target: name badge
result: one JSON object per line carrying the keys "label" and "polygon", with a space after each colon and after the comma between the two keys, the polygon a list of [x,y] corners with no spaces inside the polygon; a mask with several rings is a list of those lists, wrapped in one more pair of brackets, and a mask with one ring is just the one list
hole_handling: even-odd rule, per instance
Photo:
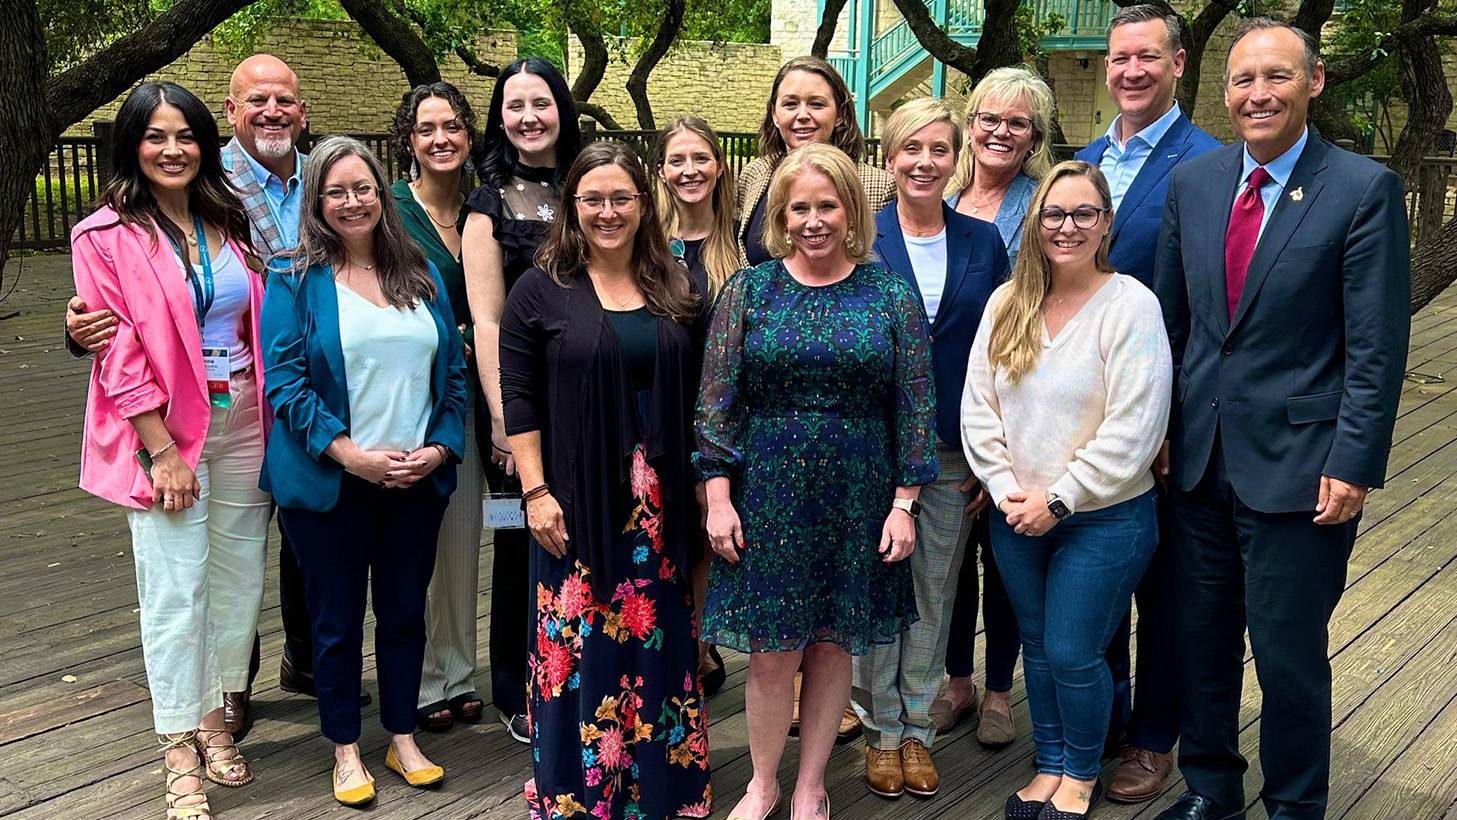
{"label": "name badge", "polygon": [[521,496],[517,494],[493,494],[486,498],[483,505],[483,527],[490,529],[525,529],[524,511],[521,507]]}
{"label": "name badge", "polygon": [[203,348],[203,355],[208,389],[211,406],[225,409],[230,407],[232,402],[230,390],[231,366],[229,350],[220,348]]}

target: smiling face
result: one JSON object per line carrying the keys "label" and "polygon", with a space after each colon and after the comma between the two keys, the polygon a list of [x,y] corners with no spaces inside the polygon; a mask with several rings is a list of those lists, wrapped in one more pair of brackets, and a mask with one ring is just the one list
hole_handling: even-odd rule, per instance
{"label": "smiling face", "polygon": [[1163,20],[1150,20],[1116,26],[1108,35],[1109,54],[1105,57],[1107,87],[1121,115],[1136,128],[1124,134],[1126,138],[1156,120],[1170,109],[1174,99],[1175,87],[1184,70],[1185,54],[1183,48],[1171,54],[1167,25]]}
{"label": "smiling face", "polygon": [[[1107,206],[1094,183],[1086,176],[1071,175],[1060,178],[1052,184],[1041,207],[1039,217],[1039,230],[1042,249],[1052,268],[1077,268],[1093,264],[1099,248],[1111,225],[1111,214],[1104,210]],[[1057,227],[1049,228],[1043,220],[1050,213],[1060,212],[1066,216]],[[1095,217],[1087,215],[1090,210],[1098,211]]]}
{"label": "smiling face", "polygon": [[1011,100],[987,99],[980,104],[978,112],[998,115],[1002,121],[993,131],[988,131],[973,118],[967,128],[974,160],[979,170],[986,170],[998,175],[1019,172],[1027,159],[1038,136],[1035,126],[1027,129],[1023,134],[1013,134],[1010,119],[1033,121],[1032,107],[1022,98]]}
{"label": "smiling face", "polygon": [[346,243],[371,235],[381,219],[382,207],[379,201],[378,183],[364,160],[357,156],[347,154],[330,167],[323,180],[320,203],[325,223]]}
{"label": "smiling face", "polygon": [[417,161],[422,168],[442,174],[457,172],[463,167],[469,153],[470,142],[469,134],[448,100],[440,97],[430,97],[422,101],[416,109],[414,130],[411,135],[411,145]]}
{"label": "smiling face", "polygon": [[1313,74],[1308,71],[1303,43],[1297,33],[1281,27],[1254,30],[1238,41],[1229,55],[1227,80],[1224,97],[1236,135],[1246,143],[1251,155],[1261,164],[1277,158],[1296,143],[1305,129],[1310,100],[1322,92],[1324,84],[1324,66],[1317,61]]}
{"label": "smiling face", "polygon": [[301,98],[297,78],[287,65],[270,55],[258,55],[244,61],[235,71],[225,105],[227,119],[243,149],[259,160],[276,160],[290,156],[298,139],[307,123],[307,105]]}
{"label": "smiling face", "polygon": [[186,189],[199,172],[201,159],[201,150],[181,109],[163,101],[152,113],[138,149],[138,157],[142,172],[153,188],[173,191]]}
{"label": "smiling face", "polygon": [[819,74],[808,71],[795,70],[787,73],[780,82],[775,101],[773,119],[788,152],[808,143],[830,143],[839,113],[830,84]]}
{"label": "smiling face", "polygon": [[680,202],[691,204],[707,201],[712,195],[724,171],[723,167],[715,158],[713,148],[701,135],[683,128],[673,135],[665,146],[663,163],[657,171],[672,196]]}
{"label": "smiling face", "polygon": [[898,200],[914,202],[940,202],[955,168],[956,160],[952,123],[941,121],[928,124],[905,139],[894,155],[887,159],[887,168],[894,176]]}
{"label": "smiling face", "polygon": [[523,71],[506,79],[503,91],[502,106],[503,127],[509,140],[523,163],[535,167],[552,167],[556,161],[555,150],[560,131],[560,113],[549,87],[543,77]]}
{"label": "smiling face", "polygon": [[802,172],[790,183],[785,210],[786,226],[794,256],[799,256],[807,260],[821,261],[838,257],[845,258],[845,239],[847,235],[850,215],[830,177],[810,167]]}
{"label": "smiling face", "polygon": [[589,255],[613,254],[631,250],[641,221],[642,208],[639,190],[626,170],[614,164],[606,164],[590,170],[582,176],[575,194],[578,221],[590,248]]}

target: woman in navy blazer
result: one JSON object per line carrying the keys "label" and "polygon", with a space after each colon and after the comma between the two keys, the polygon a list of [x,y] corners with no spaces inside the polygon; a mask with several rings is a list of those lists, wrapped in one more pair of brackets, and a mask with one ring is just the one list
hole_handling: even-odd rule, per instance
{"label": "woman in navy blazer", "polygon": [[289,256],[275,259],[262,310],[266,394],[277,421],[267,450],[261,484],[275,495],[281,526],[291,540],[303,572],[313,634],[315,676],[323,734],[336,744],[333,790],[339,802],[354,806],[374,799],[374,781],[360,759],[358,745],[364,602],[371,589],[375,615],[381,723],[393,735],[384,763],[415,787],[439,782],[444,775],[415,744],[416,704],[424,652],[426,594],[434,566],[437,536],[464,446],[465,367],[461,340],[442,279],[405,232],[378,160],[358,140],[332,137],[319,145],[306,167],[300,246]]}
{"label": "woman in navy blazer", "polygon": [[1006,250],[995,225],[955,212],[942,198],[954,171],[962,137],[953,109],[941,100],[921,97],[896,109],[881,135],[887,150],[886,166],[895,179],[896,197],[877,217],[874,252],[887,267],[906,279],[921,298],[930,322],[940,478],[921,490],[916,547],[910,557],[920,620],[891,644],[874,646],[867,655],[855,659],[853,692],[866,737],[866,778],[872,792],[895,798],[905,791],[924,798],[936,793],[940,781],[929,751],[937,730],[928,714],[940,684],[963,549],[976,511],[986,504],[961,450],[959,399],[965,382],[969,353],[987,298],[1010,271]]}

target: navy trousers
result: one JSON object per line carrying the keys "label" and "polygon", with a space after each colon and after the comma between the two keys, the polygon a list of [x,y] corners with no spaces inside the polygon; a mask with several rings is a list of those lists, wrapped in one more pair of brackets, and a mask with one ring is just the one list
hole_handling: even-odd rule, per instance
{"label": "navy trousers", "polygon": [[[1012,688],[1015,664],[1020,651],[1021,641],[1015,616],[994,557],[989,534],[989,511],[982,511],[974,523],[961,570],[950,625],[946,661],[946,673],[953,677],[970,677],[973,673],[977,615],[980,603],[986,642],[985,671],[985,690],[1008,693]],[[976,551],[980,549],[984,589],[979,596]]]}

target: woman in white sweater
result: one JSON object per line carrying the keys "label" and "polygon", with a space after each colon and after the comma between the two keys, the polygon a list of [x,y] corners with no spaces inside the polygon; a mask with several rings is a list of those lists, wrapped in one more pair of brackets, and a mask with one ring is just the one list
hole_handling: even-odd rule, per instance
{"label": "woman in white sweater", "polygon": [[1023,234],[1027,238],[1010,280],[993,293],[972,349],[962,407],[963,444],[973,469],[1002,515],[992,515],[991,542],[1023,637],[1025,678],[1036,746],[1037,777],[1006,801],[1008,820],[1084,818],[1101,792],[1096,780],[1111,707],[1112,681],[1103,653],[1153,552],[1157,537],[1151,465],[1164,436],[1170,403],[1171,367],[1169,347],[1157,298],[1135,279],[1114,272],[1107,258],[1113,210],[1106,180],[1096,166],[1065,161],[1044,177],[1029,208]]}

